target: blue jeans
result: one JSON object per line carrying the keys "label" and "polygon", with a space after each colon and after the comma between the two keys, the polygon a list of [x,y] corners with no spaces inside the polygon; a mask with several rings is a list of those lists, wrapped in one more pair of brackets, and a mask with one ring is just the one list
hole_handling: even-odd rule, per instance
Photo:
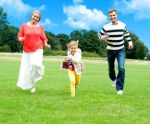
{"label": "blue jeans", "polygon": [[[116,80],[116,87],[117,91],[119,90],[123,90],[125,77],[125,71],[124,67],[125,59],[125,49],[123,48],[124,49],[116,50],[107,50],[107,56],[108,64],[109,76],[112,81]],[[115,59],[117,59],[118,67],[118,73],[116,77],[115,66]]]}

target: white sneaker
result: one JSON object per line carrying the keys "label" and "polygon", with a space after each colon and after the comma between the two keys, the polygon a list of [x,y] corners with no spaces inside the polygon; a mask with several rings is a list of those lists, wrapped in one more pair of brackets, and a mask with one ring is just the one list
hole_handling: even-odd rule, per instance
{"label": "white sneaker", "polygon": [[112,87],[115,88],[116,86],[116,80],[112,81]]}
{"label": "white sneaker", "polygon": [[122,95],[123,93],[123,91],[122,90],[118,90],[117,93],[117,95]]}
{"label": "white sneaker", "polygon": [[35,93],[36,90],[34,86],[31,90],[31,93]]}

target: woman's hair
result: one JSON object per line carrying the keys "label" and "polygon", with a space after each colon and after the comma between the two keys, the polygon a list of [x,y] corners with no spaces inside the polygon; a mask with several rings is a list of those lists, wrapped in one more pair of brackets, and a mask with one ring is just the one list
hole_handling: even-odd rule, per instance
{"label": "woman's hair", "polygon": [[69,42],[67,45],[68,49],[69,48],[74,45],[76,45],[78,48],[78,40],[76,41],[72,40],[74,41]]}
{"label": "woman's hair", "polygon": [[32,13],[31,17],[32,17],[34,13],[38,13],[39,15],[39,22],[41,18],[41,12],[38,10],[33,10]]}

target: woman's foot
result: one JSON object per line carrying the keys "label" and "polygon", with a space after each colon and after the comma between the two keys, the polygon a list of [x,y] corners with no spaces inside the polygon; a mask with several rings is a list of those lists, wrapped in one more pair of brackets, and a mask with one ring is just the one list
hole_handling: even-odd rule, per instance
{"label": "woman's foot", "polygon": [[31,93],[35,93],[36,90],[35,87],[32,87],[31,89]]}

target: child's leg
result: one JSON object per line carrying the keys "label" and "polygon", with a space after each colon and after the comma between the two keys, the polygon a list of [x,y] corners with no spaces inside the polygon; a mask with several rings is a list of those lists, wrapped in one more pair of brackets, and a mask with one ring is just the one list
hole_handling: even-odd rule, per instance
{"label": "child's leg", "polygon": [[70,79],[70,85],[71,97],[74,97],[75,95],[75,72],[70,70],[68,70],[68,74]]}
{"label": "child's leg", "polygon": [[75,85],[76,87],[80,85],[81,75],[82,74],[78,74],[78,76],[75,72],[75,81],[76,79]]}

